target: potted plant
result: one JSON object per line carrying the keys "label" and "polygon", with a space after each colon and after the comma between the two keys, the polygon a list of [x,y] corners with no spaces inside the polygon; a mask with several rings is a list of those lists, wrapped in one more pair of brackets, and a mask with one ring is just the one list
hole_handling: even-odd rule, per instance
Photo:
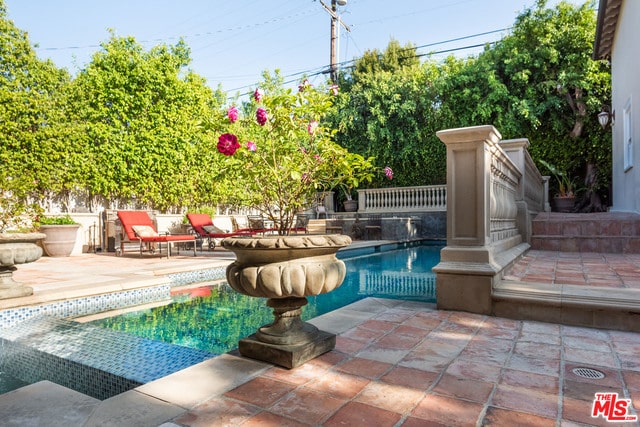
{"label": "potted plant", "polygon": [[34,291],[29,287],[15,281],[12,276],[18,265],[35,261],[42,256],[42,248],[36,244],[45,237],[42,233],[32,232],[33,221],[39,209],[38,205],[30,205],[15,196],[11,191],[0,190],[0,207],[0,299],[20,297],[31,295]]}
{"label": "potted plant", "polygon": [[553,198],[556,211],[561,212],[569,212],[573,211],[576,197],[575,196],[575,187],[574,180],[567,172],[559,170],[557,167],[543,160],[539,160],[541,164],[547,168],[556,179],[558,186],[558,191]]}
{"label": "potted plant", "polygon": [[268,298],[267,305],[274,308],[274,323],[262,327],[253,335],[240,341],[239,350],[242,355],[292,368],[335,347],[335,335],[321,331],[300,319],[301,309],[307,302],[306,297],[328,292],[340,286],[346,274],[344,263],[336,258],[336,251],[352,242],[347,235],[311,235],[289,236],[295,214],[311,204],[317,192],[341,186],[352,186],[370,178],[375,170],[372,161],[351,153],[333,141],[334,131],[324,126],[323,120],[332,107],[332,91],[315,89],[305,79],[296,92],[275,86],[269,93],[257,88],[242,111],[232,105],[222,117],[222,126],[216,129],[219,133],[217,149],[223,159],[221,172],[227,188],[232,187],[233,202],[254,207],[274,221],[277,235],[227,238],[222,241],[222,246],[234,252],[237,259],[227,269],[227,280],[232,288],[245,295]]}
{"label": "potted plant", "polygon": [[38,218],[39,228],[40,232],[46,236],[42,242],[45,253],[51,257],[65,257],[71,255],[76,242],[77,232],[80,226],[69,214],[64,215],[42,216]]}

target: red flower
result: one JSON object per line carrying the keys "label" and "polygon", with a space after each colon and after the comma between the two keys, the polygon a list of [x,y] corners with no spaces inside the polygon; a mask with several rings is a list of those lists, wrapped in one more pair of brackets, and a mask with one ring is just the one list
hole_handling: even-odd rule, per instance
{"label": "red flower", "polygon": [[254,92],[254,98],[256,102],[260,102],[264,94],[264,92],[262,89],[256,88]]}
{"label": "red flower", "polygon": [[391,167],[387,166],[385,166],[384,171],[385,174],[389,180],[392,180],[393,176],[393,171]]}
{"label": "red flower", "polygon": [[228,110],[227,115],[231,123],[233,123],[237,121],[238,119],[238,111],[236,107],[235,106],[231,106]]}
{"label": "red flower", "polygon": [[263,108],[258,108],[256,112],[256,119],[258,123],[263,127],[266,123],[268,119],[267,113],[265,109]]}
{"label": "red flower", "polygon": [[217,148],[219,152],[227,156],[232,156],[240,146],[237,136],[233,134],[225,133],[220,136],[218,140]]}

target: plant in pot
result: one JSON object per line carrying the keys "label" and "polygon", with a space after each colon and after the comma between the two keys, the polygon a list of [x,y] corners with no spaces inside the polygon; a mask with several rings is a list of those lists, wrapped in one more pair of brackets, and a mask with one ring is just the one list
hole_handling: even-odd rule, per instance
{"label": "plant in pot", "polygon": [[20,297],[31,295],[33,290],[22,283],[16,282],[13,278],[13,273],[19,264],[34,262],[42,256],[42,249],[37,243],[46,237],[42,233],[33,232],[33,223],[40,207],[35,204],[29,204],[17,196],[15,191],[0,189],[0,299]]}
{"label": "plant in pot", "polygon": [[542,165],[546,167],[555,178],[558,186],[558,191],[554,197],[554,203],[555,209],[559,212],[569,212],[573,211],[576,197],[575,196],[575,188],[574,179],[565,171],[561,170],[552,164],[543,160],[538,160]]}
{"label": "plant in pot", "polygon": [[40,216],[38,219],[39,229],[46,237],[42,242],[45,253],[51,257],[65,257],[71,255],[76,242],[77,232],[80,226],[69,214],[62,215]]}
{"label": "plant in pot", "polygon": [[217,149],[223,160],[220,167],[221,187],[234,189],[226,195],[227,202],[254,207],[274,222],[277,235],[225,238],[221,245],[234,252],[237,258],[226,270],[227,281],[233,289],[246,295],[267,298],[267,305],[273,308],[274,322],[262,327],[253,335],[240,341],[239,350],[242,355],[293,368],[335,347],[335,335],[321,331],[300,319],[302,307],[307,304],[306,297],[328,292],[340,286],[346,274],[345,264],[334,256],[339,249],[351,243],[350,237],[341,235],[289,235],[296,213],[310,206],[318,191],[342,186],[349,179],[355,184],[369,178],[375,169],[371,161],[350,153],[333,141],[334,131],[324,126],[323,120],[332,107],[331,91],[316,89],[305,80],[296,91],[272,85],[268,93],[258,88],[241,111],[233,105],[218,120],[223,125],[211,124],[219,134]]}
{"label": "plant in pot", "polygon": [[[363,183],[370,183],[372,180],[377,169],[373,165],[374,157],[367,158],[355,153],[347,153],[336,165],[335,176],[335,185],[341,189],[345,198],[343,205],[346,212],[353,212],[357,211],[358,201],[353,199],[354,190],[358,188]],[[392,180],[393,174],[391,168],[387,166],[383,169],[388,178]]]}

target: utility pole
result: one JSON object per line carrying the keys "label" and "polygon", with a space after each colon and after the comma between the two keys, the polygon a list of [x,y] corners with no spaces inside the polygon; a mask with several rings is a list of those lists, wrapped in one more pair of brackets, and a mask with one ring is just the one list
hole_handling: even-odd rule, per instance
{"label": "utility pole", "polygon": [[331,30],[330,53],[330,78],[333,83],[337,83],[338,73],[338,56],[339,40],[338,23],[343,26],[346,30],[350,32],[350,28],[342,21],[337,13],[337,5],[343,6],[347,4],[347,0],[331,0],[331,6],[330,8],[321,0],[320,3],[331,16]]}

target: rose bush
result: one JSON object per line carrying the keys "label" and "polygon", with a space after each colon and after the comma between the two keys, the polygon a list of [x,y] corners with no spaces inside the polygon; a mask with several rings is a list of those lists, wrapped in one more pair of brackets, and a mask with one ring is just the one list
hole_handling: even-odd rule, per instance
{"label": "rose bush", "polygon": [[[373,163],[373,159],[349,152],[333,141],[335,131],[325,126],[323,120],[333,106],[332,100],[335,88],[326,91],[316,89],[305,80],[299,87],[297,92],[279,87],[269,91],[256,89],[250,101],[245,103],[240,111],[235,105],[227,109],[218,138],[217,149],[224,157],[221,174],[233,189],[234,202],[255,208],[274,221],[280,234],[287,234],[293,223],[295,214],[311,206],[318,191],[323,191],[347,185],[351,188],[370,181],[378,170]],[[389,167],[384,171],[390,180],[393,175]]]}

